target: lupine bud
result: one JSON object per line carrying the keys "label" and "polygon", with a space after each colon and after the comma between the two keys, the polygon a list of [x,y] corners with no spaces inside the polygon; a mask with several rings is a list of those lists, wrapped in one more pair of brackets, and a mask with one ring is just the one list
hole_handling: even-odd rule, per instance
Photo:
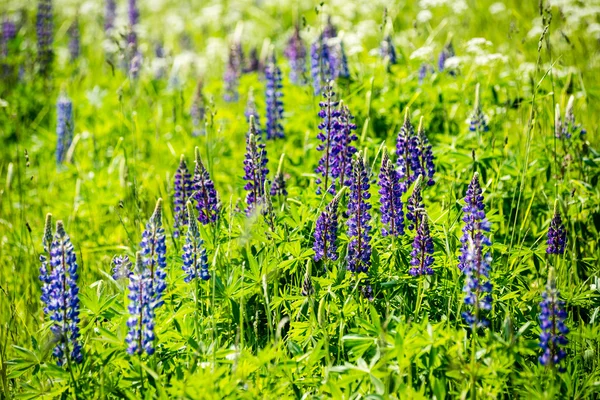
{"label": "lupine bud", "polygon": [[466,311],[462,313],[463,318],[472,329],[489,326],[489,321],[485,315],[491,308],[492,296],[491,298],[492,285],[489,279],[489,274],[492,260],[490,251],[485,248],[491,245],[490,240],[485,236],[485,232],[490,232],[490,225],[485,216],[482,191],[479,181],[479,176],[476,171],[468,188],[465,198],[464,215],[463,220],[465,224],[463,230],[461,254],[459,258],[459,267],[466,275],[465,285],[463,289],[465,296],[464,302],[467,307]]}
{"label": "lupine bud", "polygon": [[311,296],[314,292],[314,288],[312,282],[311,276],[307,273],[306,272],[302,287],[302,295],[306,297]]}
{"label": "lupine bud", "polygon": [[276,63],[276,59],[273,52],[265,68],[266,88],[265,96],[266,100],[266,139],[276,139],[285,137],[282,123],[283,117],[283,104],[282,100],[283,94],[281,90],[282,88],[282,83],[281,72]]}
{"label": "lupine bud", "polygon": [[262,138],[262,132],[261,128],[260,119],[258,112],[254,95],[254,91],[251,87],[248,93],[248,97],[245,112],[246,122],[249,123],[251,115],[254,117],[255,125],[259,140]]}
{"label": "lupine bud", "polygon": [[105,8],[104,25],[105,33],[107,36],[111,34],[115,26],[115,22],[117,13],[117,9],[116,0],[106,0],[105,4]]}
{"label": "lupine bud", "polygon": [[416,232],[413,243],[413,249],[411,253],[411,257],[409,274],[413,276],[429,275],[433,275],[434,271],[431,267],[433,265],[434,259],[433,255],[434,249],[433,241],[430,232],[427,214],[423,209],[417,212]]}
{"label": "lupine bud", "polygon": [[287,196],[288,193],[286,187],[286,183],[282,169],[283,161],[285,154],[282,154],[278,167],[278,169],[273,180],[270,190],[270,196]]}
{"label": "lupine bud", "polygon": [[242,72],[243,54],[241,51],[241,45],[239,42],[231,45],[228,60],[223,78],[224,82],[224,100],[228,102],[234,102],[238,100],[239,96],[238,89],[240,76]]}
{"label": "lupine bud", "polygon": [[73,106],[71,101],[64,92],[58,97],[57,108],[57,126],[56,130],[57,136],[57,143],[56,154],[57,164],[62,164],[71,145],[73,138],[74,127],[73,114]]}
{"label": "lupine bud", "polygon": [[314,261],[325,260],[329,260],[334,261],[338,259],[337,248],[338,214],[338,209],[341,192],[326,206],[324,211],[320,215],[317,220],[314,235],[315,241],[313,247],[315,252]]}
{"label": "lupine bud", "polygon": [[419,149],[418,154],[420,156],[419,169],[419,173],[423,175],[427,178],[426,182],[428,186],[432,186],[435,182],[433,178],[435,173],[435,169],[434,158],[431,144],[430,144],[423,127],[423,117],[421,117],[419,125],[416,136],[418,140]]}
{"label": "lupine bud", "polygon": [[380,48],[380,54],[382,59],[387,60],[388,66],[397,64],[397,56],[396,51],[391,35],[388,34],[381,43]]}
{"label": "lupine bud", "polygon": [[471,115],[469,125],[470,123],[469,129],[473,132],[479,132],[479,133],[488,131],[489,129],[487,118],[483,112],[480,103],[480,96],[479,94],[481,85],[477,84],[476,89],[476,96],[474,108]]}
{"label": "lupine bud", "polygon": [[174,223],[174,236],[179,238],[180,231],[183,226],[187,224],[188,219],[185,204],[192,194],[192,176],[189,171],[183,155],[180,157],[180,164],[174,176],[174,194],[173,201]]}
{"label": "lupine bud", "polygon": [[77,17],[70,26],[67,31],[69,38],[69,53],[72,62],[78,59],[80,54],[80,40],[79,21]]}
{"label": "lupine bud", "polygon": [[198,221],[204,225],[216,222],[220,211],[219,199],[213,180],[212,180],[208,171],[204,165],[200,156],[199,148],[196,146],[195,153],[195,169],[192,184],[193,194],[193,198],[196,203],[196,207],[198,211]]}
{"label": "lupine bud", "polygon": [[186,275],[184,281],[188,283],[197,278],[204,280],[210,280],[210,274],[208,270],[208,264],[206,250],[204,247],[204,242],[201,237],[196,219],[193,212],[192,204],[188,201],[186,205],[187,211],[189,217],[188,230],[186,235],[185,244],[183,247],[183,263],[182,268]]}
{"label": "lupine bud", "polygon": [[548,367],[555,368],[560,372],[564,372],[565,368],[562,364],[562,360],[566,358],[567,354],[564,348],[569,342],[566,335],[570,332],[565,323],[567,316],[564,306],[565,302],[560,300],[560,295],[557,289],[553,274],[553,269],[550,269],[547,286],[542,296],[543,300],[540,303],[540,313],[539,318],[541,331],[540,336],[540,346],[543,352],[539,359],[540,364]]}
{"label": "lupine bud", "polygon": [[360,289],[362,296],[367,300],[372,302],[374,299],[374,295],[372,286],[369,280],[366,280],[365,283],[361,284]]}
{"label": "lupine bud", "polygon": [[556,203],[553,217],[550,224],[547,235],[547,244],[548,246],[546,252],[549,254],[555,254],[560,255],[564,254],[566,241],[566,231],[564,226],[562,220],[560,212],[557,207]]}
{"label": "lupine bud", "polygon": [[449,44],[446,44],[440,53],[438,59],[438,70],[441,72],[445,70],[445,64],[447,59],[455,56],[455,52],[453,46],[451,42],[447,43]]}
{"label": "lupine bud", "polygon": [[401,197],[403,192],[398,173],[395,168],[386,151],[383,155],[381,168],[379,176],[379,183],[380,204],[382,228],[382,236],[400,236],[404,234],[404,218],[403,205]]}
{"label": "lupine bud", "polygon": [[247,207],[246,214],[250,215],[259,207],[263,206],[264,198],[264,187],[268,170],[267,165],[268,161],[264,143],[258,143],[256,130],[253,116],[251,116],[249,126],[249,133],[246,140],[246,150],[244,164],[244,180],[247,182],[243,188],[248,192],[246,198]]}
{"label": "lupine bud", "polygon": [[413,191],[408,199],[407,206],[407,211],[406,218],[410,223],[408,227],[409,230],[413,230],[417,224],[418,220],[419,212],[424,209],[422,194],[421,192],[422,188],[422,176],[419,176],[416,181],[414,186]]}
{"label": "lupine bud", "polygon": [[66,233],[62,221],[57,221],[56,230],[50,249],[50,271],[46,278],[42,280],[45,287],[42,298],[46,304],[45,311],[53,322],[51,329],[56,339],[56,345],[52,354],[57,360],[57,364],[61,366],[68,362],[81,363],[83,359],[80,342],[79,319],[80,308],[79,289],[77,284],[78,276],[77,272],[78,266],[74,249],[69,237]]}
{"label": "lupine bud", "polygon": [[346,260],[348,270],[354,273],[367,272],[371,262],[371,255],[370,232],[372,228],[369,223],[371,219],[370,211],[371,205],[368,201],[371,197],[369,192],[370,186],[369,174],[362,156],[359,152],[358,156],[353,161],[353,170],[348,207],[348,213],[350,216],[347,222],[348,230],[348,235],[350,239]]}
{"label": "lupine bud", "polygon": [[52,290],[52,282],[51,278],[52,268],[49,259],[51,256],[51,248],[53,239],[52,224],[52,214],[48,213],[45,221],[44,234],[42,240],[43,249],[45,253],[39,256],[40,265],[39,274],[39,278],[42,283],[41,293],[42,291],[41,300],[45,304],[44,313],[49,313],[48,306],[50,299],[50,294]]}

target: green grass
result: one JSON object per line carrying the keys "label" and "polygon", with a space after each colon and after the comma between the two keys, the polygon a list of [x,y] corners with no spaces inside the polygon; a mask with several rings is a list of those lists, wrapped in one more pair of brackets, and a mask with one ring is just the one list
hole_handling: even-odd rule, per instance
{"label": "green grass", "polygon": [[[430,22],[418,22],[419,5],[335,1],[322,7],[313,2],[267,2],[259,7],[248,1],[172,2],[140,4],[145,69],[138,80],[130,81],[113,55],[114,69],[106,61],[101,2],[81,6],[82,56],[75,64],[66,61],[67,30],[78,6],[69,1],[55,3],[55,47],[57,54],[52,80],[44,81],[35,70],[35,10],[33,4],[16,0],[0,6],[13,19],[24,6],[24,25],[9,46],[8,65],[24,67],[23,78],[0,81],[0,398],[438,398],[597,398],[600,394],[600,311],[599,286],[600,177],[598,39],[586,27],[597,20],[589,5],[572,1],[540,11],[537,4],[508,0],[502,13],[490,14],[491,1],[469,1],[463,14],[454,15],[449,6],[433,7]],[[413,231],[394,241],[380,233],[377,186],[372,184],[373,254],[369,276],[376,296],[372,303],[361,297],[359,285],[368,277],[345,272],[346,218],[340,218],[340,258],[326,269],[313,261],[313,227],[328,198],[316,195],[318,100],[310,86],[293,86],[287,79],[288,65],[281,53],[298,17],[305,38],[314,38],[328,14],[344,33],[352,79],[337,83],[337,92],[356,117],[359,149],[366,152],[374,181],[379,171],[382,144],[391,153],[407,106],[414,122],[422,116],[436,159],[436,185],[423,191],[435,244],[434,276],[414,279],[408,273]],[[239,102],[231,104],[222,101],[222,78],[228,40],[242,27],[245,52],[267,39],[273,44],[284,74],[285,140],[267,142],[271,179],[283,153],[289,196],[274,200],[276,227],[272,232],[262,218],[244,216],[243,163],[247,127],[244,110],[248,89],[253,86],[264,126],[264,83],[256,73],[241,77]],[[114,254],[134,255],[157,198],[164,198],[168,254],[167,300],[156,316],[157,351],[152,357],[126,355],[127,284],[109,277]],[[78,257],[84,363],[71,369],[56,367],[49,321],[43,315],[38,274],[45,214],[64,221]],[[172,238],[173,175],[183,153],[191,166],[196,145],[215,181],[223,210],[217,227],[201,227],[213,278],[197,286],[184,283],[181,262],[183,239]],[[462,200],[474,170],[480,172],[488,217],[491,222],[493,303],[490,328],[473,337],[462,319],[464,277],[457,268],[462,222]],[[539,304],[550,266],[556,268],[557,284],[568,311],[569,340],[565,374],[538,365]],[[465,43],[480,36],[492,42],[484,51],[504,54],[506,61],[478,63],[464,58],[455,76],[438,72],[417,83],[421,59],[411,57],[417,49],[432,45],[431,64],[450,37],[459,57],[471,57]],[[72,99],[76,118],[72,162],[56,167],[56,100],[62,87]],[[554,138],[554,109],[557,102],[563,111],[571,94],[575,95],[575,117],[587,130],[586,138],[563,142]],[[211,115],[206,136],[193,137],[189,109],[198,76],[203,76]],[[560,258],[546,256],[546,234],[556,199],[568,231],[567,252]],[[400,61],[388,71],[377,54],[385,5]],[[490,131],[477,135],[469,132],[467,119],[473,107],[476,85],[481,84],[481,104],[490,121]],[[166,78],[155,80],[151,68],[154,41],[163,41],[170,54]],[[315,293],[307,298],[300,293],[307,270],[312,276]],[[184,49],[181,36],[191,37],[192,49]],[[195,64],[184,61],[195,53]]]}

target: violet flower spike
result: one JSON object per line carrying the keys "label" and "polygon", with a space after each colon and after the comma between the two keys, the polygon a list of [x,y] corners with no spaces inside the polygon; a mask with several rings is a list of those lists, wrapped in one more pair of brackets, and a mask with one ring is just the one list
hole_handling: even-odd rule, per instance
{"label": "violet flower spike", "polygon": [[418,224],[419,212],[424,209],[422,194],[422,176],[419,176],[414,184],[413,191],[408,199],[407,204],[407,211],[406,218],[409,222],[408,230],[414,230]]}
{"label": "violet flower spike", "polygon": [[416,232],[413,243],[413,251],[410,253],[411,257],[409,274],[413,276],[429,275],[433,275],[434,271],[431,267],[434,263],[434,259],[433,255],[434,251],[434,246],[430,231],[427,213],[422,209],[417,212],[417,225]]}
{"label": "violet flower spike", "polygon": [[40,254],[39,259],[40,263],[39,278],[42,284],[41,291],[42,292],[41,299],[45,306],[43,310],[46,315],[49,311],[48,306],[50,302],[50,294],[53,289],[51,277],[52,273],[52,266],[50,262],[51,254],[51,247],[53,239],[52,224],[52,214],[49,213],[46,215],[44,233],[42,240],[42,244],[44,250],[44,254]]}
{"label": "violet flower spike", "polygon": [[202,161],[198,146],[195,149],[195,167],[192,185],[193,194],[192,196],[195,202],[198,213],[198,221],[204,225],[217,222],[220,210],[219,197],[209,173]]}
{"label": "violet flower spike", "polygon": [[556,202],[553,217],[550,224],[547,235],[547,254],[553,254],[560,255],[564,254],[565,250],[567,235],[564,225],[562,221],[561,215]]}
{"label": "violet flower spike", "polygon": [[181,228],[187,224],[188,218],[185,205],[192,193],[192,176],[188,169],[184,156],[181,155],[179,166],[174,176],[174,193],[173,202],[174,224],[174,237],[179,237]]}
{"label": "violet flower spike", "polygon": [[371,219],[370,211],[371,205],[368,201],[371,197],[369,192],[370,186],[369,174],[361,153],[353,160],[353,172],[348,205],[348,213],[350,217],[347,222],[348,230],[348,235],[350,239],[346,259],[348,270],[354,273],[367,272],[371,262],[371,239],[370,232],[372,228],[369,223]]}
{"label": "violet flower spike", "polygon": [[304,76],[306,73],[306,48],[300,34],[300,29],[298,25],[296,25],[293,34],[288,41],[284,54],[288,58],[290,65],[290,81],[294,84],[304,84]]}
{"label": "violet flower spike", "polygon": [[321,109],[318,114],[322,121],[318,124],[319,132],[316,137],[322,142],[315,148],[323,153],[315,172],[323,177],[317,177],[317,195],[324,192],[335,193],[335,179],[332,174],[332,168],[335,162],[333,151],[334,147],[333,144],[337,133],[333,130],[337,129],[336,120],[340,113],[336,106],[340,103],[335,100],[335,93],[333,90],[332,82],[330,82],[324,91],[323,96],[325,100],[319,103]]}
{"label": "violet flower spike", "polygon": [[190,109],[190,114],[192,121],[193,129],[192,136],[200,136],[206,134],[205,120],[206,114],[206,110],[205,101],[203,93],[203,81],[199,78],[196,88]]}
{"label": "violet flower spike", "polygon": [[112,272],[113,272],[112,276],[115,281],[122,279],[129,278],[132,273],[133,273],[132,268],[132,263],[130,260],[128,255],[115,255],[112,260],[113,268]]}
{"label": "violet flower spike", "polygon": [[105,0],[105,4],[104,25],[105,33],[108,37],[111,34],[115,26],[115,22],[117,14],[117,9],[116,0]]}
{"label": "violet flower spike", "polygon": [[57,360],[59,366],[71,363],[79,363],[83,362],[82,347],[80,342],[79,317],[80,311],[79,288],[77,284],[78,276],[78,268],[75,251],[69,237],[66,233],[62,221],[57,221],[55,234],[50,249],[50,272],[44,284],[46,285],[46,296],[42,298],[47,302],[45,310],[53,322],[51,330],[56,340],[56,345],[53,351],[53,355]]}
{"label": "violet flower spike", "polygon": [[80,39],[79,20],[77,16],[69,27],[67,31],[69,38],[69,52],[71,61],[74,61],[78,59],[80,55]]}
{"label": "violet flower spike", "polygon": [[260,117],[258,112],[254,95],[254,89],[250,88],[248,95],[245,112],[244,114],[246,118],[246,122],[249,123],[251,116],[254,116],[255,126],[259,139],[262,139],[262,133],[260,121]]}
{"label": "violet flower spike", "polygon": [[410,120],[408,108],[405,113],[404,122],[398,134],[396,141],[396,151],[397,159],[396,163],[403,188],[404,193],[410,184],[415,181],[420,174],[420,161],[419,142],[415,138],[414,128]]}
{"label": "violet flower spike", "polygon": [[398,173],[388,155],[387,151],[384,151],[379,177],[379,188],[380,199],[381,221],[383,225],[382,230],[382,235],[385,236],[391,235],[397,237],[404,234],[404,216],[402,198],[403,192]]}
{"label": "violet flower spike", "polygon": [[476,95],[474,108],[471,114],[469,121],[469,130],[472,132],[476,132],[480,133],[489,131],[488,121],[486,116],[483,112],[480,103],[480,86],[478,83],[476,86]]}
{"label": "violet flower spike", "polygon": [[259,207],[264,206],[264,187],[268,170],[267,165],[268,161],[264,143],[258,143],[256,130],[253,116],[250,117],[249,132],[246,141],[246,150],[244,164],[244,180],[247,182],[244,187],[247,192],[246,201],[247,205],[246,210],[246,215],[251,215]]}
{"label": "violet flower spike", "polygon": [[417,131],[418,143],[420,147],[418,153],[420,157],[419,170],[421,174],[423,174],[426,179],[426,185],[431,186],[435,184],[435,182],[433,178],[435,173],[435,168],[434,157],[432,149],[432,145],[430,144],[423,127],[423,117],[421,117]]}
{"label": "violet flower spike", "polygon": [[56,126],[57,141],[56,156],[57,164],[62,164],[65,160],[73,139],[74,130],[73,111],[73,106],[72,102],[68,97],[65,92],[62,92],[57,101],[57,128]]}
{"label": "violet flower spike", "polygon": [[334,261],[338,259],[337,249],[338,213],[338,207],[342,191],[340,191],[321,213],[317,219],[314,234],[314,242],[313,249],[315,253],[314,258],[315,261],[324,260],[325,263],[327,260]]}
{"label": "violet flower spike", "polygon": [[353,122],[354,118],[347,106],[340,101],[339,110],[334,121],[333,132],[333,139],[331,152],[333,159],[333,164],[331,169],[331,173],[334,178],[339,178],[340,186],[350,186],[350,178],[352,174],[352,160],[357,150],[352,143],[358,140],[357,136],[354,131],[358,128]]}
{"label": "violet flower spike", "polygon": [[143,260],[142,251],[136,253],[136,265],[134,271],[129,277],[129,293],[128,297],[129,301],[128,310],[130,316],[127,321],[128,333],[125,339],[128,346],[126,351],[131,355],[142,355],[145,351],[147,355],[152,355],[155,351],[154,344],[155,338],[154,327],[155,309],[157,305],[154,295],[153,282],[150,269],[148,269]]}
{"label": "violet flower spike", "polygon": [[393,43],[392,37],[389,33],[381,43],[380,48],[380,54],[381,58],[385,60],[387,64],[388,72],[391,65],[397,64],[397,56],[395,47]]}
{"label": "violet flower spike", "polygon": [[195,279],[199,278],[206,281],[210,279],[210,274],[208,270],[208,262],[206,250],[204,246],[204,242],[201,238],[196,218],[195,218],[191,202],[187,201],[186,205],[187,213],[189,217],[188,228],[185,241],[183,248],[183,263],[182,268],[186,275],[184,281],[188,283]]}
{"label": "violet flower spike", "polygon": [[273,139],[284,138],[284,131],[282,123],[284,110],[282,100],[283,94],[281,90],[283,86],[282,85],[281,71],[277,65],[275,55],[276,54],[272,53],[265,69],[266,87],[265,100],[266,98],[266,126],[265,130],[267,139]]}
{"label": "violet flower spike", "polygon": [[284,196],[284,197],[288,195],[284,174],[282,170],[283,162],[285,154],[281,154],[280,160],[277,171],[273,180],[270,190],[270,194],[272,197],[279,196]]}
{"label": "violet flower spike", "polygon": [[52,0],[39,0],[36,19],[37,53],[40,73],[45,77],[50,76],[52,65],[54,59],[53,40],[53,32],[54,28],[53,17],[53,11]]}
{"label": "violet flower spike", "polygon": [[540,364],[551,368],[555,368],[560,372],[564,372],[565,368],[562,362],[567,356],[566,350],[563,348],[568,345],[569,341],[567,337],[569,330],[565,323],[567,317],[567,313],[565,309],[565,302],[560,299],[560,294],[556,287],[553,268],[550,268],[548,280],[545,290],[542,295],[543,300],[540,303],[540,311],[539,318],[541,331],[539,340],[539,344],[543,354],[539,358]]}
{"label": "violet flower spike", "polygon": [[143,258],[144,268],[149,271],[150,284],[147,290],[153,302],[153,308],[157,308],[163,304],[162,295],[166,288],[166,240],[162,220],[162,199],[159,198],[154,211],[147,224],[142,236],[140,247]]}
{"label": "violet flower spike", "polygon": [[463,230],[461,254],[459,258],[459,267],[466,275],[464,290],[465,294],[464,302],[467,308],[462,314],[466,322],[473,330],[479,327],[485,327],[489,325],[489,321],[485,315],[491,309],[492,295],[491,297],[492,285],[489,279],[489,275],[492,260],[491,253],[486,247],[492,246],[490,241],[484,234],[490,231],[490,225],[485,216],[482,191],[479,181],[479,176],[476,171],[466,193],[463,220],[465,224]]}

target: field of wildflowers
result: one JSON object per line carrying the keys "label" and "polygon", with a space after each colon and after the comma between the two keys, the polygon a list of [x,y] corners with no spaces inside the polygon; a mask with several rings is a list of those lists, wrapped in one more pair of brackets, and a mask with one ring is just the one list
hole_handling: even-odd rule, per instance
{"label": "field of wildflowers", "polygon": [[600,1],[567,0],[519,1],[420,0],[416,2],[255,0],[161,1],[127,0],[7,0],[0,9],[0,399],[173,399],[326,399],[415,399],[476,398],[600,399],[600,141],[598,137],[600,106]]}

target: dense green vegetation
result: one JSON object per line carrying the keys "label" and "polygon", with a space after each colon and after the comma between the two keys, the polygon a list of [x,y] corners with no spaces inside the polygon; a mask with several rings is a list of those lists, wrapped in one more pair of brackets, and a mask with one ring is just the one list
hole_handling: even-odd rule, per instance
{"label": "dense green vegetation", "polygon": [[[488,398],[597,398],[600,394],[600,206],[599,99],[600,21],[597,1],[424,1],[402,3],[347,1],[319,3],[287,1],[139,1],[138,39],[142,65],[136,77],[127,65],[128,3],[120,1],[114,31],[106,34],[104,2],[54,1],[54,59],[49,74],[42,73],[36,40],[36,6],[29,1],[9,0],[0,9],[19,28],[0,54],[0,214],[0,398]],[[340,198],[338,261],[315,262],[313,248],[316,220],[334,196],[317,194],[319,100],[312,87],[309,48],[326,25],[329,15],[345,47],[351,77],[336,79],[335,92],[355,117],[357,146],[370,172],[372,257],[368,273],[347,272],[349,189]],[[434,242],[434,275],[417,277],[409,275],[414,230],[396,238],[382,235],[378,175],[385,148],[395,163],[396,140],[407,110],[416,128],[421,117],[435,157],[435,186],[423,186],[423,201]],[[289,194],[273,197],[273,223],[258,212],[247,217],[243,175],[248,123],[243,111],[252,87],[263,128],[266,122],[264,73],[252,72],[240,75],[238,101],[226,102],[223,97],[229,48],[239,41],[247,57],[254,47],[263,63],[272,48],[283,74],[284,139],[265,140],[270,181],[281,167]],[[112,279],[112,257],[126,254],[133,260],[158,198],[162,198],[167,251],[167,287],[155,316],[155,354],[127,354],[128,281]],[[41,301],[40,258],[46,213],[63,222],[74,247],[78,265],[82,362],[58,366],[51,352],[57,340]],[[196,146],[219,194],[221,209],[217,223],[198,226],[207,252],[211,280],[185,282],[182,258],[186,227],[178,238],[174,234],[174,178],[182,153],[192,170]],[[465,193],[475,171],[479,173],[487,217],[490,222],[492,303],[489,327],[472,331],[462,318],[465,278],[458,265]],[[568,341],[564,372],[539,364],[540,304],[551,267],[567,313]],[[292,85],[284,50],[297,22],[307,50],[307,85]],[[57,102],[62,92],[73,102],[74,137],[62,163],[57,163]],[[565,224],[567,240],[564,255],[546,254],[546,239],[555,204]],[[574,117],[587,133],[555,138],[557,103],[563,118],[571,95]],[[196,135],[191,109],[200,79],[206,107],[206,134]],[[489,131],[468,129],[480,85],[479,104],[488,121]],[[82,54],[71,60],[68,48],[74,21],[79,21]],[[380,44],[389,33],[398,53],[395,66],[380,56]],[[440,72],[437,57],[451,43],[456,54]],[[372,301],[361,294],[369,281],[373,291]],[[302,293],[308,275],[315,290]],[[157,57],[155,46],[160,45],[165,56]],[[413,184],[403,196],[405,203],[413,191]],[[420,83],[420,68],[428,72]]]}

